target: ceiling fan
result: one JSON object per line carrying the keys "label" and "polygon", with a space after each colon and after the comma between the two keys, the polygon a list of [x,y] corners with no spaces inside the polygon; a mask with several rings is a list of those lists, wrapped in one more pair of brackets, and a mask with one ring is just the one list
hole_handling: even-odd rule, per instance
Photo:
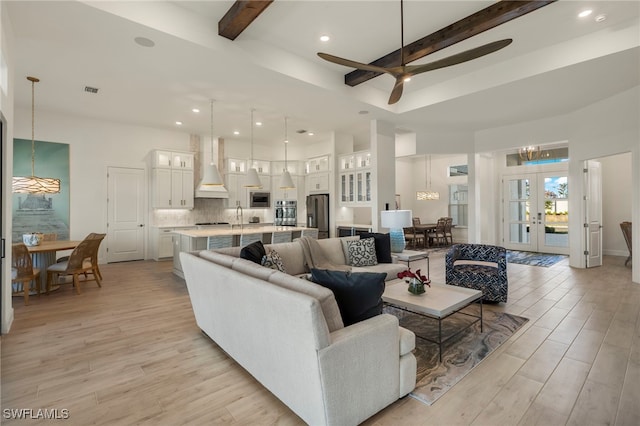
{"label": "ceiling fan", "polygon": [[489,43],[430,63],[419,65],[406,65],[404,54],[404,25],[403,0],[400,1],[401,17],[401,46],[400,50],[401,62],[400,66],[384,67],[362,63],[342,58],[325,53],[319,52],[316,54],[321,58],[333,63],[362,70],[389,74],[395,78],[395,83],[389,99],[388,104],[394,104],[400,100],[402,94],[404,82],[409,80],[413,76],[426,72],[466,62],[486,55],[492,53],[505,47],[512,43],[512,39],[505,39]]}

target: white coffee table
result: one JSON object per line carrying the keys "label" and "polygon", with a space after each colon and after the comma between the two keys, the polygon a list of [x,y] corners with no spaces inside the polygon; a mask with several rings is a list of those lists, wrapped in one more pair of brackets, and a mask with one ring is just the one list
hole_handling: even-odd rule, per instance
{"label": "white coffee table", "polygon": [[[416,337],[438,344],[440,352],[440,363],[442,359],[442,344],[474,324],[480,321],[480,331],[483,331],[482,291],[443,284],[431,283],[431,287],[425,287],[426,293],[419,295],[414,295],[407,290],[408,284],[399,278],[387,283],[382,298],[384,302],[397,308],[438,320],[438,341],[419,336]],[[472,316],[477,319],[442,341],[442,320],[456,313]],[[480,316],[473,315],[460,311],[475,301],[480,301]]]}

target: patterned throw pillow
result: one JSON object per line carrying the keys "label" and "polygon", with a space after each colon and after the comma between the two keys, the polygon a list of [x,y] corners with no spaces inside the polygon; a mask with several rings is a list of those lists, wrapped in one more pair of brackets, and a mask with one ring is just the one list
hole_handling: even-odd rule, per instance
{"label": "patterned throw pillow", "polygon": [[355,267],[372,266],[378,264],[375,248],[375,242],[374,238],[366,238],[368,239],[346,241],[348,255],[344,256],[349,259],[350,265]]}
{"label": "patterned throw pillow", "polygon": [[274,250],[270,250],[269,253],[262,257],[261,264],[262,266],[277,270],[286,273],[283,262],[278,252]]}

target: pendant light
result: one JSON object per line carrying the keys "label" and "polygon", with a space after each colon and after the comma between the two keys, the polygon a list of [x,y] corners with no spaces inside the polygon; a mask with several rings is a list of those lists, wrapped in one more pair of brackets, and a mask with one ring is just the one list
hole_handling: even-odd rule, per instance
{"label": "pendant light", "polygon": [[296,185],[294,185],[287,166],[287,148],[288,142],[287,133],[288,135],[287,128],[287,118],[285,115],[285,138],[284,142],[285,152],[285,165],[282,176],[280,182],[279,189],[294,189]]}
{"label": "pendant light", "polygon": [[52,178],[44,178],[35,176],[35,83],[40,81],[38,78],[29,76],[26,78],[31,82],[32,88],[32,126],[31,149],[31,176],[21,177],[13,177],[12,182],[12,193],[39,194],[51,194],[60,193],[60,179]]}
{"label": "pendant light", "polygon": [[428,159],[428,169],[426,169],[427,165],[427,158],[425,155],[425,163],[426,175],[428,176],[427,187],[427,191],[418,191],[416,194],[416,199],[420,201],[439,200],[440,196],[439,192],[431,190],[431,157],[429,154]]}
{"label": "pendant light", "polygon": [[200,184],[201,187],[214,186],[223,186],[224,182],[219,172],[217,167],[214,162],[213,155],[213,147],[214,143],[213,134],[213,104],[214,100],[212,98],[210,102],[211,124],[210,143],[211,155],[210,164],[204,168],[204,175],[202,180]]}
{"label": "pendant light", "polygon": [[253,144],[254,122],[253,117],[254,109],[251,109],[251,140],[250,157],[249,168],[248,168],[246,181],[243,187],[254,188],[261,188],[262,184],[257,173],[257,171],[254,166],[253,151]]}

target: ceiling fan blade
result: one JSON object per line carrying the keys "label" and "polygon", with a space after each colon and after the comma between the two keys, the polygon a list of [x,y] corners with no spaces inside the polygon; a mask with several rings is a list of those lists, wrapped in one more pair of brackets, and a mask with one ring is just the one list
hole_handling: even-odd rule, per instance
{"label": "ceiling fan blade", "polygon": [[320,52],[318,52],[317,55],[325,60],[336,64],[354,68],[369,71],[381,73],[386,73],[389,71],[385,68],[373,65],[362,63],[342,58],[332,55]]}
{"label": "ceiling fan blade", "polygon": [[427,64],[419,65],[409,65],[405,67],[407,74],[413,76],[421,73],[438,69],[466,62],[486,55],[492,53],[505,47],[512,43],[512,39],[505,39],[490,43],[471,49],[465,51]]}
{"label": "ceiling fan blade", "polygon": [[389,105],[397,103],[401,97],[403,92],[404,76],[399,76],[401,77],[396,77],[396,81],[390,96],[388,103]]}

